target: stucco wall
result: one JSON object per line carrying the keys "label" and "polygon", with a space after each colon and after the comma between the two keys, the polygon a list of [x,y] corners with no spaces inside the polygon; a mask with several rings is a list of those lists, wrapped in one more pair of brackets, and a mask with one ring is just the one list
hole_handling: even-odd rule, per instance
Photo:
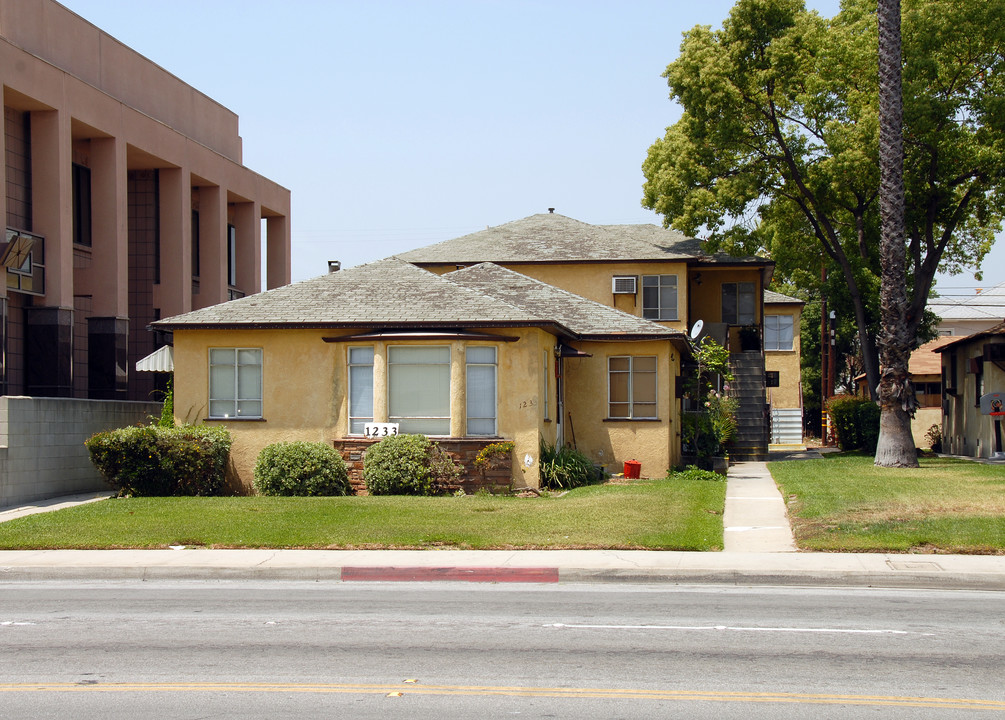
{"label": "stucco wall", "polygon": [[[175,335],[175,412],[179,421],[228,426],[234,437],[231,457],[235,480],[247,489],[252,487],[254,463],[260,450],[270,443],[294,440],[329,442],[348,434],[347,379],[347,347],[366,345],[374,347],[374,388],[386,388],[386,340],[325,343],[321,338],[348,335],[351,331],[282,329],[278,330],[176,330]],[[538,487],[538,450],[540,433],[554,433],[544,421],[542,397],[545,352],[551,352],[556,341],[550,334],[536,328],[499,330],[498,335],[518,338],[516,342],[466,341],[393,341],[397,345],[451,345],[451,437],[464,436],[464,348],[469,345],[494,345],[498,348],[497,411],[498,436],[514,442],[513,485]],[[212,420],[208,418],[208,350],[212,347],[254,347],[263,349],[263,420]],[[374,397],[374,420],[387,421],[386,392],[377,391]]]}
{"label": "stucco wall", "polygon": [[[567,443],[572,441],[574,436],[576,447],[612,473],[622,472],[625,460],[637,460],[642,464],[641,472],[644,477],[663,477],[669,467],[679,463],[679,402],[675,397],[675,378],[679,373],[680,355],[668,342],[646,341],[627,343],[581,343],[579,348],[593,355],[588,358],[568,359],[564,361],[566,380],[565,390],[567,421],[571,415],[571,426],[565,429]],[[625,356],[657,356],[657,376],[658,420],[608,420],[608,357]]]}
{"label": "stucco wall", "polygon": [[800,355],[801,351],[800,330],[801,306],[796,304],[771,304],[764,307],[764,315],[791,315],[793,319],[793,345],[791,351],[765,351],[765,371],[779,371],[779,387],[766,388],[767,400],[773,409],[793,409],[802,407]]}
{"label": "stucco wall", "polygon": [[147,422],[150,416],[159,416],[162,404],[150,402],[129,402],[6,396],[0,398],[0,507],[70,494],[108,489],[102,477],[91,463],[84,441],[96,432]]}
{"label": "stucco wall", "polygon": [[[351,331],[319,330],[175,330],[175,412],[179,421],[227,425],[234,437],[231,458],[236,481],[249,490],[252,485],[254,464],[260,449],[273,442],[296,440],[329,442],[346,436],[348,428],[347,382],[347,348],[361,345],[374,346],[374,419],[379,422],[386,420],[386,355],[387,345],[451,345],[451,438],[464,436],[464,351],[469,346],[493,345],[497,346],[497,416],[499,437],[514,442],[512,480],[514,487],[539,487],[539,440],[555,443],[560,422],[566,439],[611,472],[620,472],[626,459],[642,461],[644,474],[657,477],[679,461],[679,403],[674,397],[675,378],[680,372],[680,354],[666,341],[576,343],[593,357],[564,360],[565,414],[559,419],[556,395],[555,336],[536,328],[508,328],[492,332],[517,341],[464,340],[460,341],[366,340],[326,343],[321,338],[348,335]],[[208,350],[212,347],[259,347],[263,349],[263,420],[208,420]],[[655,355],[658,359],[658,421],[607,421],[607,358],[611,355]]]}

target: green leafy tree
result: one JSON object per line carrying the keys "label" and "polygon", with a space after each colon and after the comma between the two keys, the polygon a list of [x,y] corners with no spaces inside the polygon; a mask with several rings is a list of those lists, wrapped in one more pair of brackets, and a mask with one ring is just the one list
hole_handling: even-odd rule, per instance
{"label": "green leafy tree", "polygon": [[[802,0],[739,0],[719,31],[700,25],[685,33],[679,56],[665,71],[671,97],[683,105],[683,114],[650,149],[643,167],[645,178],[643,205],[664,215],[664,223],[691,235],[708,233],[708,249],[743,254],[762,252],[776,260],[780,276],[817,275],[823,265],[843,281],[854,317],[868,388],[875,393],[880,377],[878,349],[880,266],[878,44],[877,0],[845,0],[838,15],[828,20],[805,8]],[[1005,81],[1001,72],[1005,42],[1005,0],[904,0],[902,29],[905,228],[903,239],[906,298],[901,331],[916,343],[924,337],[925,308],[936,271],[958,272],[980,266],[1002,224],[1005,169]]]}

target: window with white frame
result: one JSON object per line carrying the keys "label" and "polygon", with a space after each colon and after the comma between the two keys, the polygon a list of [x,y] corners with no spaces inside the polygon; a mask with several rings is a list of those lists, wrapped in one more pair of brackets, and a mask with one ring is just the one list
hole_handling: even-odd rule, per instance
{"label": "window with white frame", "polygon": [[655,419],[657,415],[657,360],[655,356],[615,356],[609,358],[609,419]]}
{"label": "window with white frame", "polygon": [[764,322],[764,350],[791,351],[793,347],[793,315],[765,315]]}
{"label": "window with white frame", "polygon": [[495,347],[468,346],[466,350],[466,434],[470,436],[491,436],[497,434],[497,360]]}
{"label": "window with white frame", "polygon": [[650,320],[669,321],[678,319],[677,284],[677,275],[642,275],[643,317]]}
{"label": "window with white frame", "polygon": [[415,346],[390,346],[388,350],[388,414],[390,422],[399,424],[400,432],[445,436],[450,434],[450,346],[421,347]]}
{"label": "window with white frame", "polygon": [[755,322],[756,306],[755,291],[756,287],[754,282],[740,282],[738,283],[722,283],[722,309],[721,322],[733,325],[750,325]]}
{"label": "window with white frame", "polygon": [[261,418],[263,414],[262,348],[211,348],[209,352],[209,417],[218,419],[239,418]]}
{"label": "window with white frame", "polygon": [[373,372],[374,348],[370,347],[349,347],[348,352],[349,394],[349,435],[364,435],[365,424],[373,421]]}

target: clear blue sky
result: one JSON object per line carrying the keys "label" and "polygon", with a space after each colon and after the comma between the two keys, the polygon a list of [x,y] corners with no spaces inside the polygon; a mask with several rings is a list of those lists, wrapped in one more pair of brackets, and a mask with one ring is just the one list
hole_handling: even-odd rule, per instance
{"label": "clear blue sky", "polygon": [[[340,259],[345,268],[554,208],[556,212],[594,224],[662,222],[658,215],[641,207],[642,164],[651,143],[680,116],[660,73],[677,56],[682,32],[698,24],[719,26],[733,4],[731,0],[575,0],[170,0],[60,0],[67,7],[240,115],[245,165],[292,190],[293,280],[326,273],[328,259]],[[945,287],[993,286],[1005,272],[1005,242],[999,242],[984,266],[987,281],[977,284],[969,274],[947,280]],[[839,0],[809,0],[808,5],[829,17],[837,12]]]}

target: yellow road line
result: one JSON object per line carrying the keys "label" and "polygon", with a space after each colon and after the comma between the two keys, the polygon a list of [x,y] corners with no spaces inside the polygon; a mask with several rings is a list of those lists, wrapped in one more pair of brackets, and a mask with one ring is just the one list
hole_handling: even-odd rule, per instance
{"label": "yellow road line", "polygon": [[205,682],[184,683],[156,682],[152,683],[0,683],[0,693],[73,692],[96,693],[121,692],[240,692],[275,693],[360,694],[377,694],[487,696],[611,699],[683,700],[694,701],[821,704],[838,705],[865,705],[889,707],[910,707],[1005,711],[1005,701],[973,699],[900,696],[719,691],[528,687],[400,684],[344,684]]}

